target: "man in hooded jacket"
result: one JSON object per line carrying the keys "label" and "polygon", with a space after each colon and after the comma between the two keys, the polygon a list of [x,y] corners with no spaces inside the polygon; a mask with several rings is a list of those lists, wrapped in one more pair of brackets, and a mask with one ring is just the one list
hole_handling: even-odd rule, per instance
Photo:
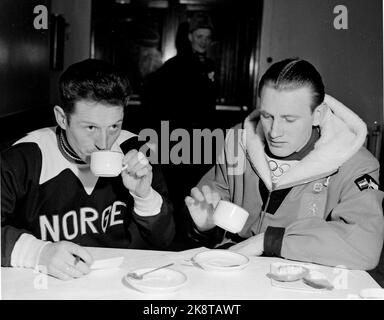
{"label": "man in hooded jacket", "polygon": [[[194,223],[191,236],[204,245],[212,247],[229,246],[231,250],[250,255],[265,255],[326,265],[368,270],[373,269],[378,263],[383,243],[384,225],[382,202],[384,193],[379,190],[379,163],[363,146],[367,132],[366,124],[354,113],[340,102],[325,93],[321,76],[309,62],[299,59],[286,59],[271,66],[263,76],[259,85],[260,107],[249,115],[241,126],[236,127],[227,135],[224,150],[217,164],[204,176],[185,201]],[[242,230],[237,234],[226,232],[213,224],[214,209],[220,199],[233,202],[249,211],[249,216]]]}

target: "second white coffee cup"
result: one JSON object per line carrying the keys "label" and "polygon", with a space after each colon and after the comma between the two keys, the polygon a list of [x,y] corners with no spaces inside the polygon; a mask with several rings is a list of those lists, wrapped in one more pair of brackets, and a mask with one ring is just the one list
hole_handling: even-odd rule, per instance
{"label": "second white coffee cup", "polygon": [[224,200],[220,200],[214,212],[213,219],[214,223],[218,226],[224,229],[233,233],[237,233],[241,231],[245,224],[249,214],[246,210],[235,204]]}
{"label": "second white coffee cup", "polygon": [[92,172],[95,176],[104,177],[114,177],[119,175],[123,169],[122,161],[124,156],[122,152],[114,151],[106,151],[96,151],[91,154],[91,159],[90,168]]}

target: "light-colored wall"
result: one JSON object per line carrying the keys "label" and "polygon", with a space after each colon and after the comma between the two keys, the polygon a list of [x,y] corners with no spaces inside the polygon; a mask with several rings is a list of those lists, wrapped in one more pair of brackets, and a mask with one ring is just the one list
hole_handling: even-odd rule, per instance
{"label": "light-colored wall", "polygon": [[[272,57],[272,63],[287,57],[298,56],[308,60],[314,64],[322,75],[327,92],[341,101],[360,115],[370,128],[375,120],[383,121],[383,84],[382,5],[381,0],[309,0],[264,0],[264,7],[260,59],[260,77],[270,65],[267,61],[267,57]],[[348,30],[336,30],[333,24],[334,18],[338,15],[333,13],[334,6],[344,4],[348,10]]]}
{"label": "light-colored wall", "polygon": [[90,57],[91,35],[91,0],[51,0],[51,13],[62,15],[68,24],[66,30],[66,34],[64,48],[64,67],[62,71],[50,71],[50,90],[51,94],[50,99],[51,104],[58,104],[57,84],[60,73],[70,65],[76,62],[86,59]]}

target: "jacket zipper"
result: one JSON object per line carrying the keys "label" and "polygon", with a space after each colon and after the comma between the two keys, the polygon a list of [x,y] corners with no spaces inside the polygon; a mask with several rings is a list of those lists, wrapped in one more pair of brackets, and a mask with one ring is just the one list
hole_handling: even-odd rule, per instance
{"label": "jacket zipper", "polygon": [[[265,207],[264,205],[264,210],[261,211],[261,215],[258,224],[257,231],[256,235],[260,233],[260,231],[264,218],[266,211],[269,205],[271,193],[275,190],[275,185],[272,181],[272,189],[270,190],[268,190],[268,196],[266,203]],[[251,159],[248,158],[250,164],[252,168],[260,179],[263,181],[266,186],[267,186],[267,184],[262,177],[258,171],[253,164],[251,160]],[[246,154],[247,157],[250,155]],[[268,189],[268,187],[266,188]]]}

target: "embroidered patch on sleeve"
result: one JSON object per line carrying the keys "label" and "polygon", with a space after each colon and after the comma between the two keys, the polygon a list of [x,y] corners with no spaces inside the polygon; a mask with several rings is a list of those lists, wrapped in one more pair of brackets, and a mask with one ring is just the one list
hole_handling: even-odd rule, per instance
{"label": "embroidered patch on sleeve", "polygon": [[360,191],[362,191],[366,189],[372,189],[377,190],[379,189],[379,185],[377,183],[370,175],[366,174],[365,174],[354,181]]}

